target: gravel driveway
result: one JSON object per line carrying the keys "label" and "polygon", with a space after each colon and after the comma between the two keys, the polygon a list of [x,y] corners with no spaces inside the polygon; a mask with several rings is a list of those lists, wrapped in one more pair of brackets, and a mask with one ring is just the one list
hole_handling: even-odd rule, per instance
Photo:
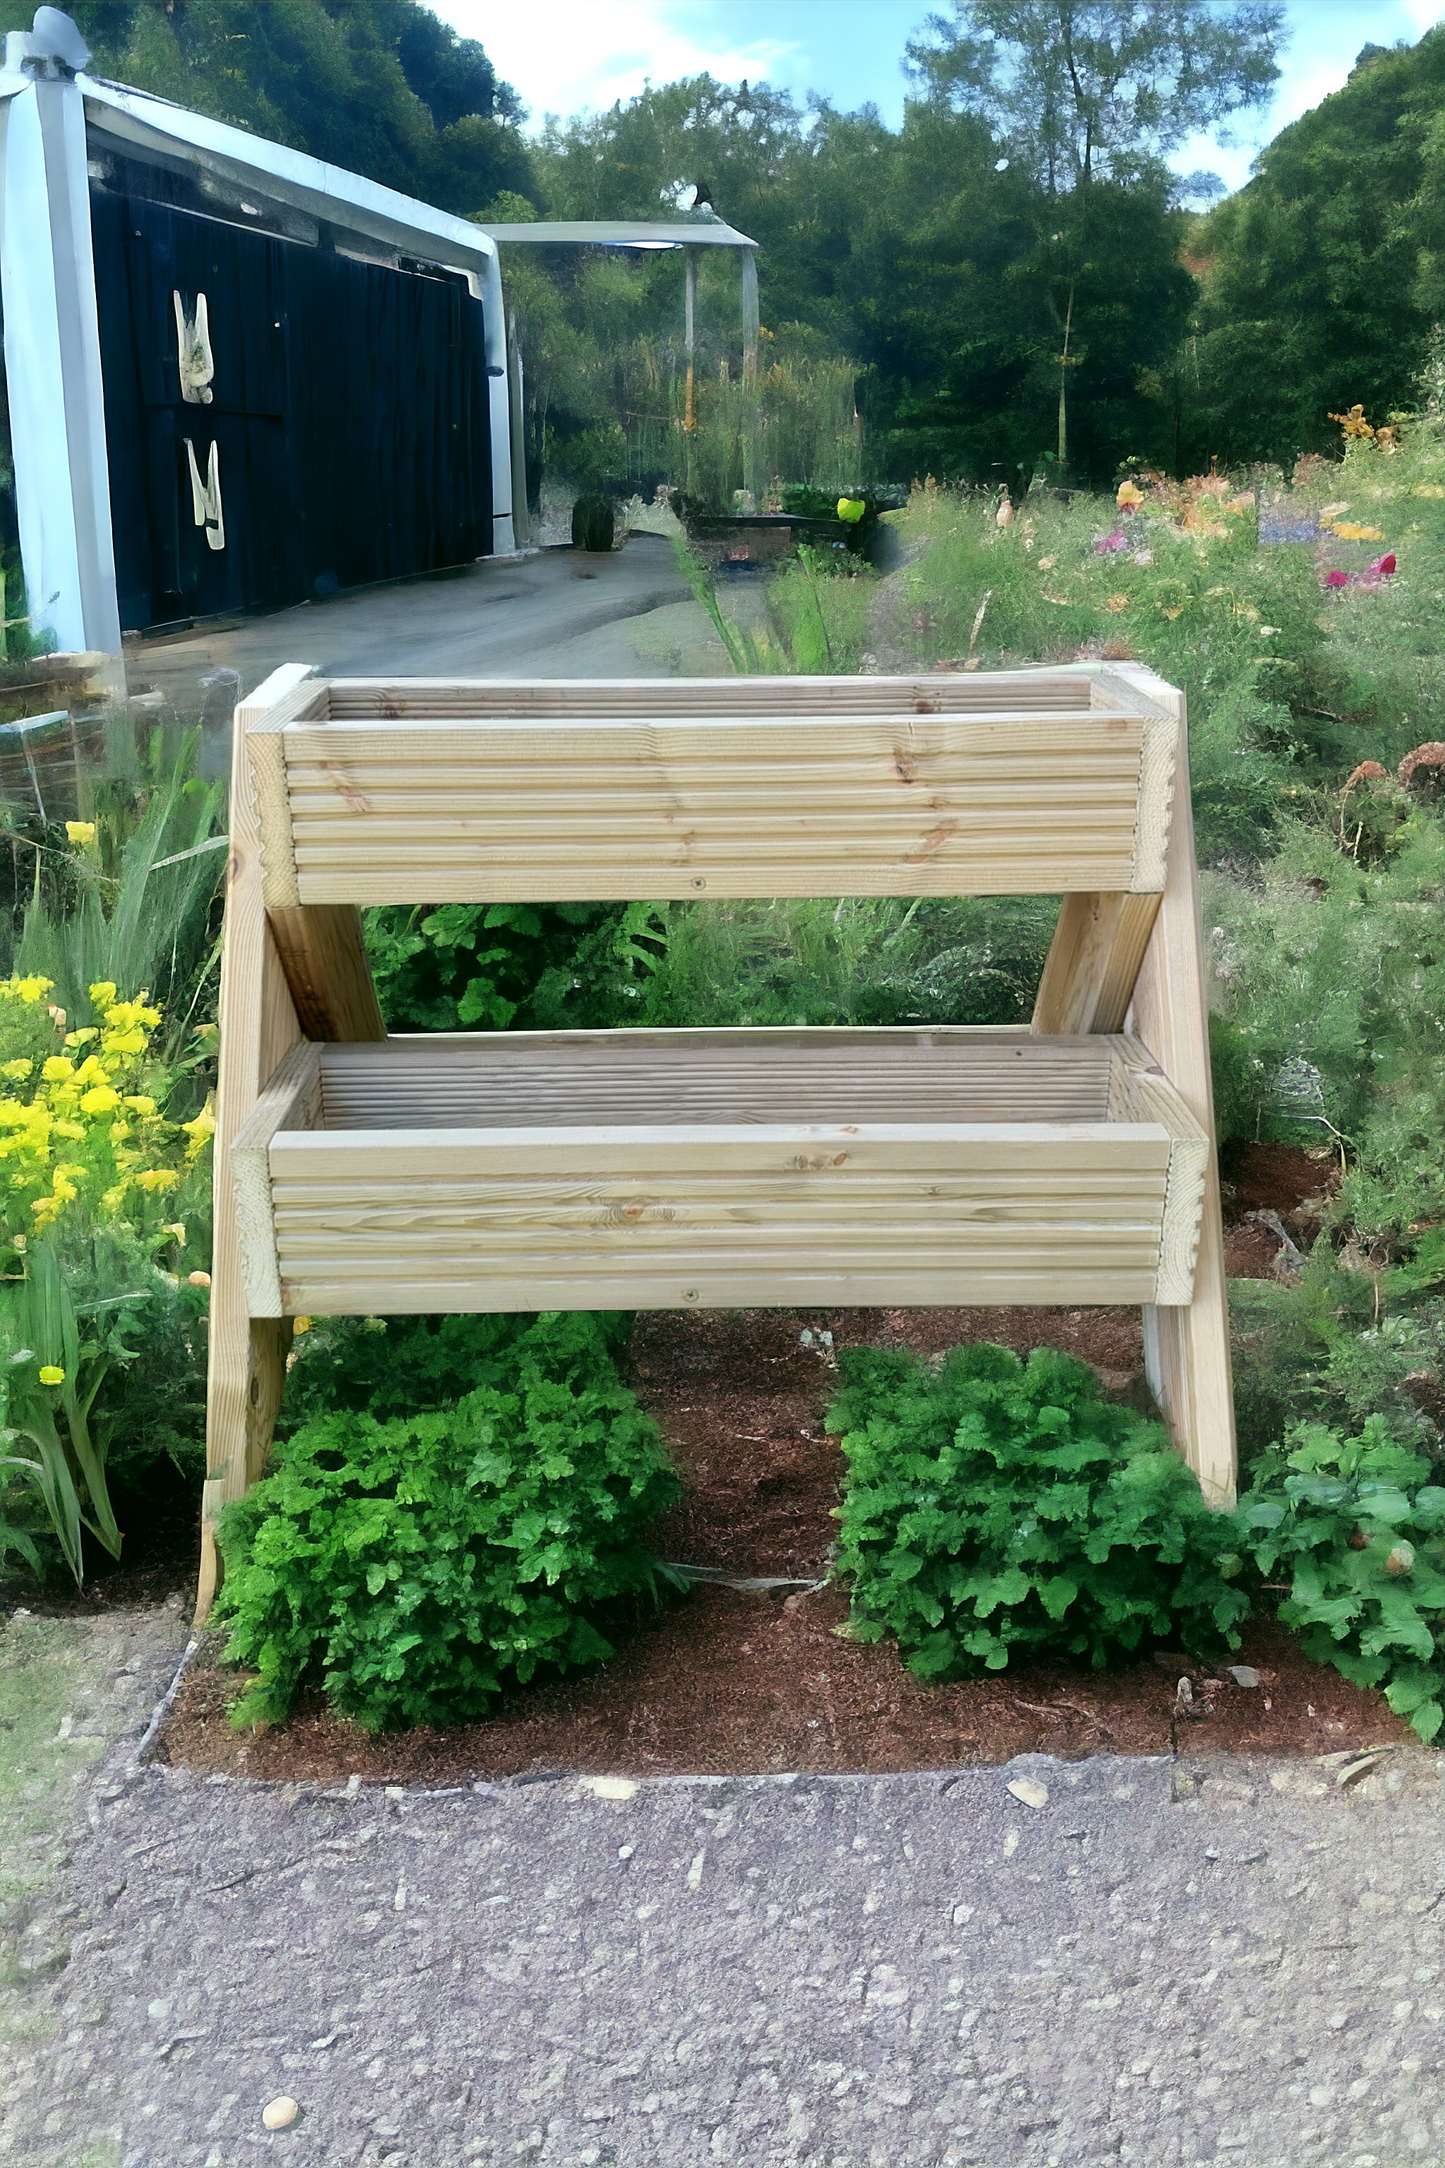
{"label": "gravel driveway", "polygon": [[[55,1808],[70,1833],[29,1902],[30,1970],[11,1992],[10,2069],[0,2121],[0,2160],[30,2168],[233,2168],[252,2160],[422,2168],[517,2162],[662,2168],[1079,2168],[1237,2162],[1244,2168],[1439,2168],[1445,2161],[1445,1900],[1440,1756],[1402,1752],[1341,1786],[1341,1765],[1026,1760],[952,1775],[620,1783],[566,1777],[442,1795],[205,1780],[133,1760],[140,1715],[133,1707],[82,1804]],[[176,1639],[174,1617],[133,1637],[154,1674]],[[277,2094],[301,2104],[291,2127],[268,2133],[260,2111]],[[1042,1805],[1009,1793],[1017,1781],[1047,1789]]]}

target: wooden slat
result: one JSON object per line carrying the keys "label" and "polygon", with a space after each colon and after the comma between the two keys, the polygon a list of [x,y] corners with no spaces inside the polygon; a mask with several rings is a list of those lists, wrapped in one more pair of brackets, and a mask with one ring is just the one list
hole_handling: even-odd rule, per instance
{"label": "wooden slat", "polygon": [[1037,893],[1127,889],[1137,881],[1141,756],[1153,721],[1138,702],[1055,713],[1002,709],[970,714],[587,715],[522,724],[506,719],[311,722],[284,730],[289,836],[277,814],[276,884],[267,901],[351,902],[628,899],[771,895]]}
{"label": "wooden slat", "polygon": [[322,1119],[319,1048],[307,1041],[291,1047],[259,1096],[252,1112],[238,1129],[228,1150],[239,1246],[249,1312],[252,1318],[278,1318],[284,1314],[269,1164],[270,1139],[277,1130],[308,1130]]}
{"label": "wooden slat", "polygon": [[355,1283],[313,1279],[287,1284],[287,1315],[447,1314],[578,1309],[907,1307],[995,1305],[1061,1306],[1145,1304],[1153,1294],[1154,1270],[972,1270],[965,1262],[946,1272],[912,1271],[906,1262],[887,1270],[779,1273],[767,1268],[683,1275],[629,1269],[615,1275],[421,1281],[398,1284],[381,1274]]}
{"label": "wooden slat", "polygon": [[[1001,696],[1032,711],[1088,708],[1097,671],[1085,666],[1079,670],[845,678],[731,678],[690,681],[685,694],[690,712],[699,715],[820,712],[830,715],[957,711],[998,706]],[[676,682],[653,680],[338,679],[328,682],[328,711],[335,720],[366,715],[390,720],[446,712],[467,716],[655,715],[675,712],[680,697]]]}
{"label": "wooden slat", "polygon": [[1089,1046],[1032,1036],[1027,1030],[935,1030],[689,1031],[599,1034],[469,1034],[395,1037],[376,1047],[328,1048],[322,1061],[327,1122],[330,1129],[394,1127],[402,1107],[409,1123],[440,1128],[621,1121],[760,1121],[787,1119],[801,1107],[818,1119],[1103,1120],[1108,1108],[1109,1041]]}

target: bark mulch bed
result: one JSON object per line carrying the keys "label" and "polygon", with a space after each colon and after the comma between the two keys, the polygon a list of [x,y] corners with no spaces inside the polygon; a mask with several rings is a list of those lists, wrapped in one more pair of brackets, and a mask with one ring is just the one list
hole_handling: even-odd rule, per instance
{"label": "bark mulch bed", "polygon": [[[863,1647],[839,1636],[847,1601],[835,1588],[758,1593],[705,1585],[634,1632],[604,1669],[521,1692],[488,1723],[371,1737],[312,1697],[283,1728],[240,1735],[226,1721],[239,1681],[212,1656],[188,1673],[162,1740],[162,1755],[195,1770],[266,1778],[375,1781],[431,1785],[576,1772],[635,1775],[890,1771],[1002,1762],[1023,1751],[1056,1754],[1207,1752],[1306,1756],[1413,1737],[1378,1697],[1305,1660],[1290,1636],[1268,1622],[1253,1626],[1233,1662],[1257,1668],[1261,1683],[1248,1688],[1168,1653],[1105,1676],[1034,1665],[990,1679],[937,1686],[914,1681],[888,1644]],[[665,1431],[688,1490],[681,1504],[655,1527],[655,1547],[664,1558],[745,1576],[817,1579],[825,1572],[841,1466],[837,1445],[822,1432],[834,1347],[866,1341],[933,1351],[984,1337],[1016,1347],[1063,1346],[1095,1365],[1109,1392],[1146,1406],[1138,1311],[1090,1310],[654,1313],[640,1318],[630,1349],[635,1385]],[[1178,1680],[1192,1678],[1193,1714],[1177,1712]]]}

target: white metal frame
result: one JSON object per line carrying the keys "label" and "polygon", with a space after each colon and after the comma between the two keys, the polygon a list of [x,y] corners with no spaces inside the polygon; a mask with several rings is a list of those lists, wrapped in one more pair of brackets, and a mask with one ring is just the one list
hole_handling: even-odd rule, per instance
{"label": "white metal frame", "polygon": [[182,156],[202,171],[339,227],[464,274],[484,306],[491,439],[493,555],[515,553],[506,328],[497,243],[480,227],[347,171],[153,96],[91,76],[69,64],[65,36],[33,32],[9,34],[0,76],[0,280],[21,552],[33,616],[53,633],[59,648],[119,654],[120,646],[89,204],[88,151],[97,142]]}

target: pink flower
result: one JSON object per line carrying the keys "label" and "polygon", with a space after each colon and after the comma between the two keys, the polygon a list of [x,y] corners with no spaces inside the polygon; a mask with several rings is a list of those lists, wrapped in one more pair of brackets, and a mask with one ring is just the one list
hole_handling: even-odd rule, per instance
{"label": "pink flower", "polygon": [[1327,588],[1336,589],[1346,587],[1349,583],[1349,577],[1343,570],[1329,570],[1324,577],[1324,584]]}
{"label": "pink flower", "polygon": [[1395,553],[1389,553],[1380,557],[1367,568],[1367,577],[1388,578],[1395,574],[1397,567]]}
{"label": "pink flower", "polygon": [[1095,554],[1113,554],[1129,547],[1129,539],[1121,528],[1116,527],[1109,535],[1094,540],[1093,549]]}

